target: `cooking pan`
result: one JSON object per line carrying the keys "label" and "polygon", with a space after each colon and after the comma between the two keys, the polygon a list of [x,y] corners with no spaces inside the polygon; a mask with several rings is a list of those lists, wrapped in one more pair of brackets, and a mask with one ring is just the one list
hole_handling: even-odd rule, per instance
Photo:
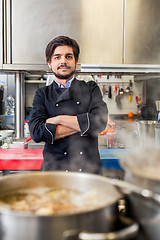
{"label": "cooking pan", "polygon": [[154,148],[140,148],[139,150],[125,154],[124,154],[120,160],[120,164],[124,170],[124,180],[129,181],[127,182],[133,183],[144,188],[150,189],[152,191],[160,194],[160,165],[159,163],[160,149]]}
{"label": "cooking pan", "polygon": [[97,206],[81,212],[59,215],[44,216],[31,214],[32,213],[17,212],[0,208],[0,232],[1,240],[40,240],[44,239],[49,240],[75,239],[72,233],[69,238],[68,231],[75,232],[79,232],[76,239],[86,240],[86,231],[92,233],[92,235],[87,235],[87,237],[100,240],[111,239],[129,239],[135,236],[138,231],[138,225],[134,222],[130,224],[127,229],[123,229],[115,234],[98,236],[99,237],[93,236],[96,233],[108,233],[114,230],[118,212],[118,201],[122,198],[122,194],[104,177],[92,174],[69,172],[32,172],[34,173],[13,174],[15,175],[6,176],[0,179],[0,198],[10,193],[16,192],[21,189],[29,189],[41,187],[64,188],[86,192],[96,190],[99,201]]}

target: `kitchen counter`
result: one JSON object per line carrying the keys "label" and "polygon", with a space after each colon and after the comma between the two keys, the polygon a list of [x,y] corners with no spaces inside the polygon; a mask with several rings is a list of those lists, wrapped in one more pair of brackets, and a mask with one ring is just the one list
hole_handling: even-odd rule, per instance
{"label": "kitchen counter", "polygon": [[[43,161],[43,149],[0,149],[0,170],[4,172],[7,171],[18,171],[26,171],[31,170],[29,171],[39,170]],[[122,172],[122,168],[119,163],[119,160],[122,155],[128,150],[125,149],[99,149],[102,166],[102,170],[103,168],[105,174],[103,175],[108,176],[112,173],[113,178],[118,172],[118,174]]]}
{"label": "kitchen counter", "polygon": [[0,170],[39,170],[43,160],[43,154],[42,156],[43,149],[0,149]]}

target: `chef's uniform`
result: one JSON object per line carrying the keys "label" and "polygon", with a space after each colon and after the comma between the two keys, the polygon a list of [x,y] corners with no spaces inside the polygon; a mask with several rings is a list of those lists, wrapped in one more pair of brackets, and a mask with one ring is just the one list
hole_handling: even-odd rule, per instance
{"label": "chef's uniform", "polygon": [[[60,88],[55,81],[50,85],[37,90],[34,96],[32,110],[30,115],[29,126],[30,132],[32,139],[36,142],[44,141],[45,143],[43,154],[44,160],[41,167],[41,170],[46,171],[60,170],[71,171],[80,171],[100,174],[101,170],[101,165],[98,147],[98,133],[105,129],[107,123],[108,113],[106,104],[102,99],[102,95],[98,86],[94,81],[87,82],[78,80],[74,78],[69,88]],[[54,140],[57,125],[49,123],[46,123],[46,119],[57,116],[58,115],[66,115],[77,116],[78,121],[81,131],[66,137],[60,139]]]}

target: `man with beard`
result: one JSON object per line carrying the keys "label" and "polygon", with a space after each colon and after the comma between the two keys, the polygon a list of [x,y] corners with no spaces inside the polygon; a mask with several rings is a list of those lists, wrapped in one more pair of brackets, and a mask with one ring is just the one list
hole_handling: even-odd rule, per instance
{"label": "man with beard", "polygon": [[108,117],[108,112],[106,104],[102,99],[102,96],[98,85],[93,81],[86,82],[75,79],[75,71],[78,60],[80,50],[78,45],[75,40],[65,36],[59,36],[52,40],[46,47],[46,59],[49,66],[52,70],[55,76],[55,78],[52,84],[39,89],[36,92],[33,101],[33,105],[30,117],[29,126],[32,139],[36,142],[45,142],[43,154],[44,160],[40,170],[47,171],[59,170],[68,171],[80,171],[101,174],[101,164],[98,149],[98,134],[105,129]]}

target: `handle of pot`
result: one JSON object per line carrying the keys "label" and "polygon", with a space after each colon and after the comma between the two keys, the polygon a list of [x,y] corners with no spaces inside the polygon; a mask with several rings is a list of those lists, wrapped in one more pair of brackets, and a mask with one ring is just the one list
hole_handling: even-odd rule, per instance
{"label": "handle of pot", "polygon": [[110,179],[112,180],[108,180],[123,194],[126,195],[133,194],[139,197],[144,198],[155,203],[160,207],[160,194],[154,193],[150,190],[148,189],[144,189],[136,185],[132,184],[131,183],[116,179]]}
{"label": "handle of pot", "polygon": [[83,232],[79,232],[75,230],[68,230],[64,232],[63,236],[65,240],[123,240],[135,237],[137,235],[139,228],[139,227],[138,223],[137,223],[132,220],[128,218],[123,216],[119,216],[120,220],[123,224],[127,225],[127,227],[126,227],[121,230],[113,232],[107,233],[99,233]]}

